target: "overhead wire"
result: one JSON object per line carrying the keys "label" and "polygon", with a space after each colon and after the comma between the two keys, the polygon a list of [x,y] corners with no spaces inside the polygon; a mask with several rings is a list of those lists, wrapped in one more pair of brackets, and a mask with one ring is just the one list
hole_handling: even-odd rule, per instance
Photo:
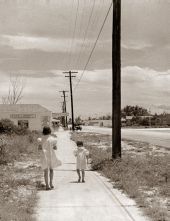
{"label": "overhead wire", "polygon": [[86,28],[85,33],[83,39],[83,44],[82,42],[81,47],[78,54],[78,58],[76,63],[76,67],[77,66],[80,60],[81,55],[83,47],[84,47],[86,38],[87,36],[88,31],[92,17],[95,5],[96,1],[97,0],[94,0],[92,6],[90,13],[90,14]]}
{"label": "overhead wire", "polygon": [[[69,26],[68,31],[68,35],[69,37],[71,33],[71,29],[72,25],[71,24],[73,19],[73,15],[70,20],[69,18],[69,22],[68,24]],[[69,45],[70,41],[69,39],[69,41],[65,51],[66,54],[69,54],[69,49],[70,43]],[[67,59],[68,61],[68,56],[65,56],[64,59],[63,63],[65,64],[65,67],[68,62]],[[74,0],[73,0],[71,6],[71,11],[73,11]]]}
{"label": "overhead wire", "polygon": [[79,7],[80,2],[79,1],[81,0],[77,0],[76,15],[74,26],[74,28],[72,38],[70,49],[69,56],[69,60],[68,63],[70,68],[71,62],[71,55],[72,51],[73,43],[75,39],[75,35],[77,26],[78,15]]}
{"label": "overhead wire", "polygon": [[[88,37],[87,43],[85,38],[85,42],[86,48],[85,45],[82,52],[82,56],[84,54],[85,57],[87,53],[87,58],[88,56],[88,47],[89,49],[93,46],[93,42],[89,39],[93,38],[97,38],[96,37],[95,33],[97,32],[98,34],[98,26],[100,30],[101,25],[100,27],[100,21],[103,22],[101,19],[101,10],[103,9],[104,1],[105,0],[100,0],[100,1],[95,4],[97,4],[96,13],[94,13],[94,20],[93,18],[91,23],[90,27],[91,25],[91,30],[94,30],[88,33],[91,35],[89,36]],[[86,53],[84,52],[85,50],[86,52]]]}
{"label": "overhead wire", "polygon": [[[67,70],[70,67],[72,48],[75,37],[75,35],[77,24],[78,13],[79,7],[79,0],[77,0],[77,5],[76,10],[75,19],[73,27],[73,31],[72,36],[70,43],[69,45],[68,43],[67,52],[68,55],[66,60],[65,58],[65,62],[67,62],[65,66],[67,66]],[[71,35],[72,24],[71,26],[73,16],[72,16],[69,23],[69,32]],[[71,7],[71,11],[73,11],[74,7],[74,4],[75,0],[73,0]],[[68,81],[66,81],[68,83],[65,83],[69,85]],[[68,99],[68,102],[70,102],[70,99]],[[73,12],[72,15],[74,14]]]}
{"label": "overhead wire", "polygon": [[[82,8],[80,3],[79,10],[79,18],[77,24],[78,29],[77,34],[77,36],[76,36],[78,40],[77,44],[76,46],[78,45],[79,47],[80,40],[82,35],[84,31],[83,25],[84,27],[83,23],[85,20],[86,14],[86,10],[85,10],[87,2],[88,1],[82,1]],[[74,65],[74,67],[76,67],[75,65],[76,59],[76,55],[73,63]],[[74,51],[75,51],[77,47],[75,47],[72,49],[74,50],[73,53],[74,55]],[[77,54],[76,52],[75,54]]]}
{"label": "overhead wire", "polygon": [[[89,39],[88,32],[89,34],[89,32],[93,34],[97,32],[95,31],[96,29],[98,34],[98,32],[97,28],[100,21],[100,12],[102,8],[104,2],[101,0],[98,2],[95,0],[94,0],[90,6],[91,6],[91,9],[89,9],[90,15],[89,13],[87,24],[85,28],[85,30],[81,47],[81,54],[79,54],[78,59],[76,63],[77,70],[78,69],[80,69],[82,65],[81,62],[83,60],[85,60],[86,54],[88,58],[89,52],[91,50],[87,50],[91,48],[91,41],[87,39]],[[75,81],[75,86],[77,85],[79,81],[79,76],[76,82]],[[95,6],[97,6],[97,10],[95,10]],[[95,22],[95,27],[91,27],[94,25]],[[90,30],[91,29],[94,31],[90,32]],[[82,73],[78,74],[80,76],[81,74]],[[96,35],[95,36],[96,38]],[[91,36],[90,37],[91,39]]]}
{"label": "overhead wire", "polygon": [[76,85],[73,90],[74,91],[75,91],[79,84],[85,72],[91,58],[95,49],[100,36],[102,31],[107,19],[113,4],[113,2],[111,2],[111,3],[108,10],[103,22],[99,32],[97,36],[96,40],[90,53],[86,63],[79,79]]}

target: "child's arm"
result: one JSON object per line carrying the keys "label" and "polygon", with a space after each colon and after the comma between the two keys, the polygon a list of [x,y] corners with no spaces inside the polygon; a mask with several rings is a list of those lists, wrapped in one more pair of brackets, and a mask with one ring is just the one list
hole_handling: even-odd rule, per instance
{"label": "child's arm", "polygon": [[42,150],[42,145],[40,143],[38,146],[38,150]]}
{"label": "child's arm", "polygon": [[37,139],[38,143],[38,150],[42,150],[42,139],[40,138]]}
{"label": "child's arm", "polygon": [[54,145],[53,148],[55,150],[57,150],[57,145]]}
{"label": "child's arm", "polygon": [[57,150],[57,140],[56,138],[53,142],[53,149],[56,150]]}
{"label": "child's arm", "polygon": [[73,153],[76,158],[77,155],[77,150],[74,150]]}
{"label": "child's arm", "polygon": [[89,152],[86,148],[85,150],[85,155],[88,156],[89,156]]}

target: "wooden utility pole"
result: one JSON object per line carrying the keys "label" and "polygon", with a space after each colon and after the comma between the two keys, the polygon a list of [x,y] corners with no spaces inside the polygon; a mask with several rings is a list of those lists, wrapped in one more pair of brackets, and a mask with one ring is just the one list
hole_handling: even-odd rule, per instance
{"label": "wooden utility pole", "polygon": [[77,73],[79,72],[72,71],[68,71],[67,72],[63,72],[64,74],[68,74],[70,75],[64,77],[68,77],[70,82],[70,91],[71,101],[71,105],[72,119],[72,129],[74,132],[75,127],[74,129],[74,114],[73,103],[73,99],[72,84],[72,78],[75,77],[77,77],[72,75],[73,73]]}
{"label": "wooden utility pole", "polygon": [[[68,91],[62,90],[64,91],[59,91],[63,93],[63,96],[60,96],[64,98],[63,105],[63,113],[67,114],[66,101],[66,97],[69,97],[65,95],[67,94],[66,93],[70,91]],[[65,120],[64,125],[66,127],[68,127],[67,119],[67,115],[63,118],[65,119],[64,122]]]}
{"label": "wooden utility pole", "polygon": [[113,84],[112,91],[112,106],[113,104],[112,111],[112,157],[113,159],[120,158],[121,156],[121,0],[113,0],[113,19],[112,40],[112,86]]}

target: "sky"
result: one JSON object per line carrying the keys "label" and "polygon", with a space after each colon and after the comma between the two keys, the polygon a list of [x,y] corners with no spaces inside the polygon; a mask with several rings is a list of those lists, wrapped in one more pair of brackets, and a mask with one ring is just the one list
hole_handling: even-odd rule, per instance
{"label": "sky", "polygon": [[[0,0],[0,98],[7,95],[9,86],[9,80],[10,76],[19,76],[23,81],[25,86],[22,99],[19,103],[38,103],[46,107],[54,112],[61,112],[62,99],[60,90],[69,90],[69,82],[63,73],[63,71],[73,70],[78,72],[72,80],[73,82],[74,105],[75,115],[90,116],[101,115],[111,113],[112,103],[112,77],[111,64],[112,60],[111,56],[112,38],[112,8],[109,14],[93,54],[80,82],[75,90],[75,87],[79,80],[110,5],[112,0]],[[170,0],[122,0],[121,52],[122,106],[129,105],[139,105],[147,108],[153,112],[159,112],[163,111],[170,112],[170,45]],[[70,95],[68,92],[67,103],[67,108],[70,113]]]}

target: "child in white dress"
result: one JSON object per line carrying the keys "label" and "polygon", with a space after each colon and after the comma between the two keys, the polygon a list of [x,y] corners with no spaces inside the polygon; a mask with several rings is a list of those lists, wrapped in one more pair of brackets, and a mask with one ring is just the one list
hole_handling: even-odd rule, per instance
{"label": "child in white dress", "polygon": [[[41,152],[40,151],[40,156],[41,166],[44,171],[44,178],[46,186],[46,190],[49,190],[54,188],[53,183],[53,169],[56,167],[61,165],[61,161],[58,160],[55,153],[55,150],[57,150],[57,138],[51,135],[51,131],[50,127],[44,127],[43,130],[43,135],[45,135],[41,138],[38,138],[39,145],[38,148]],[[50,184],[49,186],[48,178],[48,174],[50,178]]]}
{"label": "child in white dress", "polygon": [[82,173],[82,182],[85,182],[85,170],[87,166],[87,156],[89,155],[89,151],[84,148],[83,146],[83,142],[81,141],[77,141],[77,148],[74,152],[74,154],[76,158],[76,165],[78,177],[78,182],[80,182],[81,181],[81,177],[80,170]]}

